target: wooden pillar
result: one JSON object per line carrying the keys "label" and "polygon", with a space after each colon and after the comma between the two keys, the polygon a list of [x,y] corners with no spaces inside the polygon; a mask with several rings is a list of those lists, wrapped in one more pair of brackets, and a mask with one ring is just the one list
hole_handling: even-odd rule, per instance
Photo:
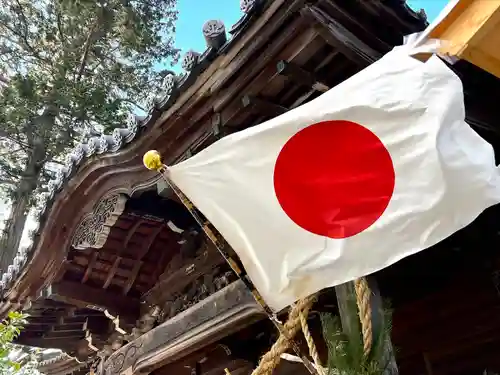
{"label": "wooden pillar", "polygon": [[[361,334],[359,327],[352,324],[354,318],[359,319],[357,307],[352,301],[356,301],[356,295],[353,281],[335,287],[343,331],[352,333],[352,330],[359,330],[357,334]],[[372,324],[373,330],[373,335],[376,337],[379,333],[383,325],[383,304],[376,281],[372,276],[367,278],[371,291]],[[398,370],[392,344],[390,338],[385,342],[384,353],[384,359],[383,363],[389,363],[384,373],[386,375],[398,375]]]}

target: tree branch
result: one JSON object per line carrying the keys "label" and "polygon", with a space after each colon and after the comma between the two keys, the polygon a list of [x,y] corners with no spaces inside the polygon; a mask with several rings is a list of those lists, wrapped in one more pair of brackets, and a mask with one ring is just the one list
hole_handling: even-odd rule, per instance
{"label": "tree branch", "polygon": [[147,112],[147,109],[146,109],[140,105],[136,102],[130,99],[122,98],[116,99],[117,102],[123,102],[131,104],[135,106],[139,109],[145,112]]}
{"label": "tree branch", "polygon": [[80,81],[82,75],[85,68],[86,63],[89,54],[90,48],[93,42],[93,37],[98,26],[98,19],[96,19],[96,21],[92,27],[86,39],[84,46],[84,52],[82,56],[79,68],[77,73],[76,82]]}
{"label": "tree branch", "polygon": [[2,139],[2,138],[12,142],[25,149],[26,150],[32,149],[31,148],[27,143],[22,141],[15,136],[10,134],[7,132],[1,129],[0,130],[0,139]]}
{"label": "tree branch", "polygon": [[17,182],[12,180],[6,179],[4,179],[0,178],[0,185],[10,185],[14,186],[18,183]]}
{"label": "tree branch", "polygon": [[[19,0],[15,0],[19,8],[19,15],[24,27],[24,32],[20,37],[23,39],[24,43],[28,49],[32,52],[35,57],[40,59],[45,62],[50,63],[50,60],[47,60],[41,57],[37,51],[32,47],[28,40],[28,33],[29,31],[28,22],[23,10],[23,6],[21,4]],[[14,34],[19,36],[15,31],[11,29],[11,30]]]}
{"label": "tree branch", "polygon": [[39,54],[30,44],[27,38],[27,35],[21,34],[11,27],[3,22],[0,22],[1,27],[2,26],[15,36],[21,39],[23,43],[21,44],[25,47],[31,52],[32,56],[50,65],[51,61],[46,59],[39,55]]}
{"label": "tree branch", "polygon": [[61,42],[64,45],[66,45],[66,39],[62,30],[63,30],[62,22],[61,19],[61,15],[59,9],[57,9],[56,12],[56,19],[58,31],[60,36]]}

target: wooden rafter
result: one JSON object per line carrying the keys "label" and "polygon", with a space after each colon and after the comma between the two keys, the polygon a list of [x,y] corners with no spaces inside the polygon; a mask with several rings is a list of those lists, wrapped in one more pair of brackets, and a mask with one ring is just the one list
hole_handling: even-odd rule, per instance
{"label": "wooden rafter", "polygon": [[127,235],[125,236],[121,250],[125,251],[128,248],[130,240],[131,240],[133,236],[136,232],[139,227],[146,221],[142,219],[140,219],[136,221],[128,231]]}
{"label": "wooden rafter", "polygon": [[129,277],[124,286],[122,294],[127,295],[136,279],[143,264],[143,262],[138,260],[134,265]]}
{"label": "wooden rafter", "polygon": [[83,283],[87,282],[92,272],[92,269],[95,265],[97,261],[99,255],[99,251],[95,249],[88,264],[87,268],[81,281]]}
{"label": "wooden rafter", "polygon": [[116,256],[112,266],[109,271],[105,282],[103,286],[104,289],[107,289],[111,283],[116,272],[119,266],[122,259],[122,257],[118,256]]}
{"label": "wooden rafter", "polygon": [[[133,285],[139,274],[141,268],[144,263],[142,260],[150,250],[157,238],[165,227],[165,226],[162,222],[150,235],[148,239],[143,244],[137,254],[135,260],[134,258],[135,263],[131,272],[130,273],[128,278],[124,285],[122,294],[127,295]],[[138,227],[134,228],[137,229]]]}
{"label": "wooden rafter", "polygon": [[324,38],[327,43],[340,50],[343,54],[351,59],[356,63],[365,66],[373,62],[382,55],[370,47],[353,34],[337,21],[317,7],[313,6],[305,6],[300,12],[315,24],[319,33]]}

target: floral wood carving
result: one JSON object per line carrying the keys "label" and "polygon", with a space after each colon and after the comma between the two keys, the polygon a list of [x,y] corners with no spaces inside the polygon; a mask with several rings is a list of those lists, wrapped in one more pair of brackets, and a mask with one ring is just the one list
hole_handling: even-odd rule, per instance
{"label": "floral wood carving", "polygon": [[91,213],[87,214],[81,221],[76,230],[72,240],[72,246],[76,249],[83,250],[87,248],[101,248],[105,243],[109,234],[110,230],[116,222],[119,216],[123,213],[127,199],[126,195],[122,194],[113,194],[100,200]]}

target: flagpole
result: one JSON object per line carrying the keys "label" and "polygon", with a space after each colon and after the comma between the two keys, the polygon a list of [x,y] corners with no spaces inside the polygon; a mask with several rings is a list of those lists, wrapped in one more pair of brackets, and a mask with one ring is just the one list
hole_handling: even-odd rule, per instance
{"label": "flagpole", "polygon": [[197,222],[239,279],[243,282],[245,286],[249,289],[256,301],[262,308],[278,331],[286,338],[296,355],[300,357],[304,365],[312,375],[318,375],[317,370],[305,354],[303,354],[297,343],[290,337],[284,326],[280,323],[272,310],[266,303],[254,285],[244,268],[239,261],[235,259],[226,251],[225,246],[217,237],[215,233],[217,231],[208,220],[204,220],[198,212],[193,204],[175,184],[169,177],[167,166],[163,164],[161,156],[157,151],[151,150],[144,155],[143,161],[146,168],[152,170],[158,171],[165,181],[172,189]]}

